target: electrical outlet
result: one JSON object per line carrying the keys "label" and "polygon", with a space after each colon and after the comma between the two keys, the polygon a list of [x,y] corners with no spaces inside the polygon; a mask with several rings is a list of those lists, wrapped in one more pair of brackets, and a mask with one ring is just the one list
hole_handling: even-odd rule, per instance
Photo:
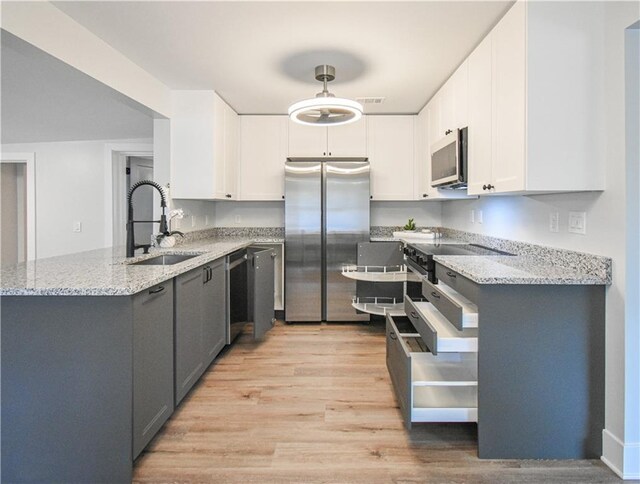
{"label": "electrical outlet", "polygon": [[209,215],[205,215],[205,226],[209,226],[210,224]]}
{"label": "electrical outlet", "polygon": [[235,215],[235,222],[236,224],[240,224],[241,222],[241,216],[239,215]]}
{"label": "electrical outlet", "polygon": [[482,210],[478,210],[476,213],[476,220],[478,224],[483,224],[483,212]]}
{"label": "electrical outlet", "polygon": [[82,231],[82,222],[78,221],[76,221],[73,223],[73,227],[72,229],[74,233],[81,233]]}
{"label": "electrical outlet", "polygon": [[470,210],[470,214],[469,219],[470,223],[472,223],[472,225],[475,221],[475,212],[472,208],[472,210]]}
{"label": "electrical outlet", "polygon": [[196,220],[196,216],[194,215],[192,215],[191,218],[191,228],[196,227],[197,222]]}
{"label": "electrical outlet", "polygon": [[559,212],[551,212],[549,215],[549,231],[555,233],[559,232]]}
{"label": "electrical outlet", "polygon": [[571,233],[586,235],[586,212],[569,212],[569,226],[568,231]]}

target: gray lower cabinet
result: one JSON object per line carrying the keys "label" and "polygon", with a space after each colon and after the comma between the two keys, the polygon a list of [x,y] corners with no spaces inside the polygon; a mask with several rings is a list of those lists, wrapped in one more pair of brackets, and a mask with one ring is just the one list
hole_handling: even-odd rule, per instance
{"label": "gray lower cabinet", "polygon": [[203,333],[204,355],[204,363],[205,367],[211,363],[223,348],[226,343],[226,333],[227,329],[226,320],[226,287],[224,259],[218,259],[207,266],[209,269],[209,280],[204,284],[203,289],[204,295],[202,309],[203,307]]}
{"label": "gray lower cabinet", "polygon": [[225,296],[226,298],[224,266],[224,259],[219,259],[210,263],[192,270],[175,278],[175,404],[179,404],[223,347],[226,341]]}
{"label": "gray lower cabinet", "polygon": [[248,248],[248,266],[249,318],[253,323],[253,333],[254,339],[260,339],[269,331],[273,328],[275,322],[274,315],[274,267],[275,251],[271,248],[253,246]]}
{"label": "gray lower cabinet", "polygon": [[133,458],[136,458],[157,432],[172,413],[174,407],[173,372],[173,281],[169,280],[133,296]]}

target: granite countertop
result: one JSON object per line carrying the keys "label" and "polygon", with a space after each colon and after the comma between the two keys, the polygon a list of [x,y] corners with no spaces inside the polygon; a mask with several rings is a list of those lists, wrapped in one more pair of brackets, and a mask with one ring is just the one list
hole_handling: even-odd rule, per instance
{"label": "granite countertop", "polygon": [[[0,295],[5,296],[51,295],[62,296],[84,295],[89,296],[108,296],[131,295],[233,252],[255,243],[282,243],[284,239],[276,237],[219,237],[199,240],[177,246],[171,249],[153,249],[150,254],[126,259],[124,247],[100,249],[61,256],[41,259],[5,268],[0,272]],[[199,254],[198,256],[183,262],[172,265],[160,266],[131,265],[130,263],[153,257],[160,254]]]}
{"label": "granite countertop", "polygon": [[519,255],[512,256],[496,255],[498,256],[434,256],[434,261],[446,267],[479,284],[533,284],[540,285],[544,284],[563,285],[602,285],[611,284],[610,275],[598,274],[580,268],[563,266],[560,261],[554,262],[541,259],[533,256]]}

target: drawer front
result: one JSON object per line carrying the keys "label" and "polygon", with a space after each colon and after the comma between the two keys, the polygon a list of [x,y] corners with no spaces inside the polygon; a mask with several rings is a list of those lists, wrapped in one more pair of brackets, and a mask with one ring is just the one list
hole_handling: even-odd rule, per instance
{"label": "drawer front", "polygon": [[405,312],[407,316],[411,321],[418,332],[421,336],[425,344],[434,355],[437,355],[438,348],[437,341],[437,332],[430,323],[423,318],[420,313],[414,305],[412,300],[409,296],[405,296]]}
{"label": "drawer front", "polygon": [[476,284],[454,271],[445,267],[438,263],[436,263],[435,274],[437,279],[443,282],[460,293],[472,302],[477,304],[478,296],[477,298],[478,288]]}
{"label": "drawer front", "polygon": [[438,286],[433,284],[427,280],[423,280],[422,287],[422,293],[427,300],[435,306],[452,324],[456,329],[461,330],[463,329],[463,310],[461,306],[450,298],[450,297],[439,289]]}
{"label": "drawer front", "polygon": [[393,386],[399,402],[401,411],[406,424],[410,427],[411,417],[411,358],[402,345],[401,338],[391,316],[387,315],[386,330],[386,360],[387,366]]}

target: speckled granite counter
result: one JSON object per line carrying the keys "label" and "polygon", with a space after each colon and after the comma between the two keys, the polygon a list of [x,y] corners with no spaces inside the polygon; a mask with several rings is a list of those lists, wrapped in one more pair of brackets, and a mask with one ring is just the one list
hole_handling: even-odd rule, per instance
{"label": "speckled granite counter", "polygon": [[[70,296],[100,296],[129,295],[136,293],[240,249],[255,243],[282,243],[284,239],[277,237],[220,237],[197,240],[182,244],[173,249],[152,250],[152,254],[125,259],[124,247],[101,249],[61,256],[42,259],[2,269],[0,273],[0,295],[5,296],[49,295]],[[164,253],[175,254],[198,254],[198,256],[183,262],[172,265],[162,266],[130,265],[135,262]]]}
{"label": "speckled granite counter", "polygon": [[434,256],[435,261],[479,284],[504,284],[607,285],[611,284],[611,259],[607,257],[487,236],[445,228],[439,228],[444,236],[436,241],[426,240],[399,239],[390,236],[389,230],[384,231],[379,227],[374,236],[372,231],[371,241],[378,242],[400,240],[412,245],[427,244],[475,244],[513,254],[513,256],[455,255],[448,256],[442,255]]}
{"label": "speckled granite counter", "polygon": [[606,274],[595,274],[557,265],[549,261],[543,261],[534,257],[520,256],[433,256],[435,261],[479,284],[537,284],[574,285],[604,285],[612,283]]}

